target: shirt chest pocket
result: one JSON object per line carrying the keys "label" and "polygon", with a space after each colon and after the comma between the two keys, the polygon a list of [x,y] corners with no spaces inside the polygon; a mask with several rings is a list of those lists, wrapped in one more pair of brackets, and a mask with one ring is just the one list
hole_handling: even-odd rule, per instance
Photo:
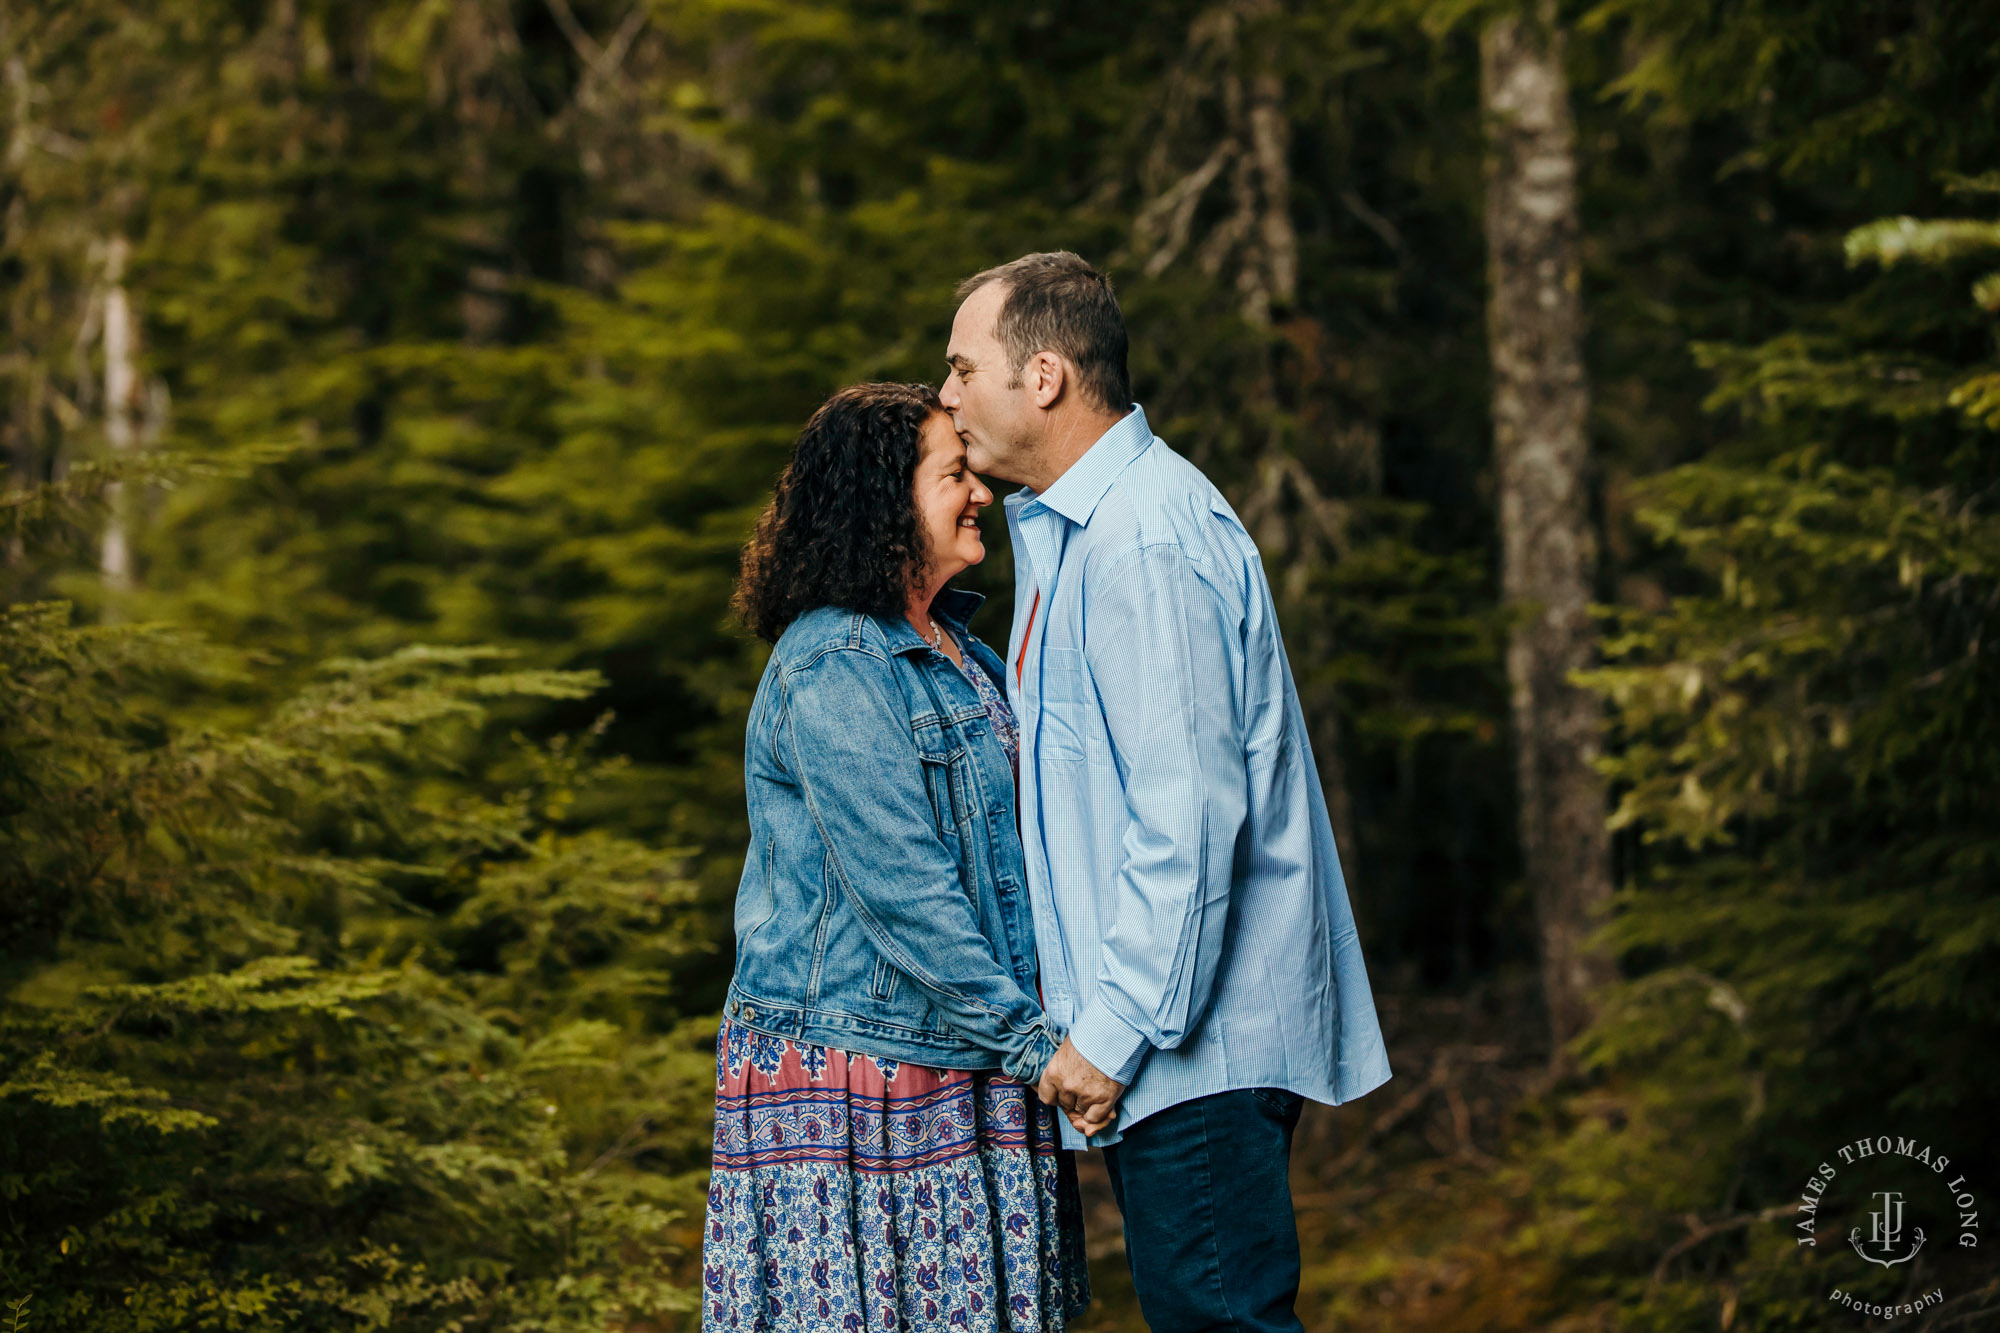
{"label": "shirt chest pocket", "polygon": [[1051,647],[1045,650],[1042,667],[1038,745],[1038,756],[1041,761],[1083,763],[1086,756],[1086,735],[1096,704],[1081,651]]}

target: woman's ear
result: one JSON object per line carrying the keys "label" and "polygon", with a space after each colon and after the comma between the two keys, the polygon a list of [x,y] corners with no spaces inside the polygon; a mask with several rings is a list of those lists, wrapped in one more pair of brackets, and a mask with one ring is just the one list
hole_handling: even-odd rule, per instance
{"label": "woman's ear", "polygon": [[1030,359],[1028,369],[1036,405],[1045,410],[1053,406],[1061,397],[1067,381],[1067,365],[1058,354],[1046,350],[1035,353]]}

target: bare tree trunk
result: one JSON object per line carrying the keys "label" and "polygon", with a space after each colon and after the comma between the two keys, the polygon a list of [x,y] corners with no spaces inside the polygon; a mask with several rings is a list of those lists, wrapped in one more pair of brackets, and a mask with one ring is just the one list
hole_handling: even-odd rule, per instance
{"label": "bare tree trunk", "polygon": [[1563,1045],[1590,1021],[1593,991],[1613,975],[1610,960],[1584,943],[1610,893],[1606,792],[1592,761],[1600,754],[1600,709],[1595,697],[1567,682],[1567,674],[1592,662],[1595,638],[1588,610],[1596,556],[1587,495],[1587,383],[1583,360],[1574,134],[1554,6],[1542,0],[1534,13],[1493,20],[1482,35],[1482,97],[1488,132],[1486,225],[1489,253],[1489,324],[1505,599],[1524,616],[1510,634],[1507,663],[1516,736],[1521,839],[1536,910],[1544,987],[1559,1064]]}
{"label": "bare tree trunk", "polygon": [[[1168,76],[1163,108],[1140,171],[1147,198],[1134,220],[1134,242],[1147,275],[1158,275],[1190,250],[1202,272],[1234,288],[1238,311],[1247,323],[1267,330],[1296,304],[1300,247],[1291,214],[1290,137],[1281,71],[1283,8],[1279,0],[1219,0],[1191,21],[1185,55]],[[1307,579],[1343,549],[1346,506],[1323,491],[1274,425],[1243,460],[1243,476],[1224,480],[1226,490],[1266,561],[1289,642],[1301,663],[1325,661],[1334,651],[1323,609],[1314,605]],[[1344,870],[1353,877],[1357,844],[1345,767],[1341,720],[1330,690],[1301,686],[1301,698]],[[1244,405],[1251,416],[1271,421],[1281,415],[1277,360],[1268,355],[1261,373],[1244,391]],[[1196,235],[1201,204],[1217,187],[1224,191],[1229,208],[1204,234]]]}
{"label": "bare tree trunk", "polygon": [[[104,371],[104,414],[106,438],[114,457],[128,456],[134,448],[133,408],[136,386],[134,363],[134,333],[130,305],[124,284],[124,268],[129,253],[126,239],[114,236],[106,247],[104,265],[103,327]],[[132,578],[129,526],[131,502],[124,484],[113,482],[106,490],[108,517],[101,544],[100,569],[105,582],[115,593],[130,589]]]}
{"label": "bare tree trunk", "polygon": [[[1248,34],[1247,65],[1238,130],[1241,215],[1251,219],[1238,284],[1245,317],[1254,325],[1269,326],[1274,312],[1289,311],[1297,301],[1298,240],[1291,214],[1290,130],[1278,60],[1275,0],[1238,0]],[[1332,557],[1345,515],[1276,436],[1268,438],[1257,467],[1257,494],[1243,506],[1262,550],[1278,555],[1288,566],[1279,573],[1277,595],[1288,611],[1306,662],[1330,659],[1335,648],[1322,617],[1309,613],[1307,575]],[[1357,846],[1345,766],[1341,719],[1332,692],[1308,687],[1303,702],[1344,874],[1354,877]],[[1276,398],[1275,368],[1267,363],[1258,393],[1268,401]]]}

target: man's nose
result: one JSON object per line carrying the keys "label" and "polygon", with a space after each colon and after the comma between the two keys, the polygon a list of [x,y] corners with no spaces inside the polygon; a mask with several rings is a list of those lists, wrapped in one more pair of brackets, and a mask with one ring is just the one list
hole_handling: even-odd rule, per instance
{"label": "man's nose", "polygon": [[956,410],[959,402],[959,395],[955,381],[955,375],[947,379],[940,388],[939,395],[941,404],[949,410]]}

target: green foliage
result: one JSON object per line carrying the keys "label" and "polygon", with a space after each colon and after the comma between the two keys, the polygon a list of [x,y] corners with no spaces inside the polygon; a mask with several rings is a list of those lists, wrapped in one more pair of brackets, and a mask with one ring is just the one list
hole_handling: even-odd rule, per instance
{"label": "green foliage", "polygon": [[[725,611],[738,547],[800,422],[831,388],[859,378],[936,378],[956,279],[1024,250],[1068,245],[1111,267],[1133,324],[1136,389],[1159,431],[1219,480],[1267,549],[1320,754],[1343,779],[1358,906],[1377,978],[1466,979],[1522,958],[1500,680],[1481,272],[1477,3],[1057,6],[297,0],[24,0],[1,15],[0,281],[10,348],[0,362],[6,609],[0,640],[0,1295],[22,1328],[636,1326],[680,1305],[708,1120],[701,1024],[728,969],[728,910],[743,846],[739,728],[763,657]],[[2000,95],[1991,6],[1612,0],[1572,8],[1595,447],[1603,469],[1605,662],[1624,897],[1607,931],[1631,977],[1585,1044],[1592,1083],[1528,1103],[1518,1155],[1431,1200],[1484,1294],[1455,1327],[1815,1325],[1824,1297],[1771,1218],[1819,1154],[1891,1116],[1991,1167],[1978,1110],[1993,1101],[1994,834],[1993,527]],[[1158,204],[1210,162],[1276,75],[1296,290],[1246,304],[1245,176],[1221,171],[1181,214]],[[114,285],[137,311],[136,453],[115,454],[106,424],[103,318]],[[115,522],[138,552],[132,587],[107,584],[90,556]],[[1012,580],[1000,554],[967,581],[996,595],[985,630],[1005,625]],[[1405,1270],[1409,1255],[1356,1249],[1357,1285]],[[1399,1313],[1342,1292],[1342,1318]]]}
{"label": "green foliage", "polygon": [[513,669],[493,650],[408,648],[382,659],[331,662],[300,692],[229,725],[185,723],[188,693],[253,685],[255,663],[162,626],[79,626],[62,603],[13,605],[0,620],[0,875],[7,998],[0,1010],[0,1247],[10,1299],[34,1294],[33,1327],[79,1329],[492,1327],[589,1328],[684,1308],[671,1276],[700,1187],[678,1176],[702,1160],[707,1063],[691,1033],[655,1024],[671,960],[688,946],[679,856],[566,821],[578,798],[617,765],[590,755],[594,737],[518,749],[506,769],[469,784],[458,770],[492,707],[510,700],[582,698],[596,683],[584,674]]}
{"label": "green foliage", "polygon": [[1590,5],[1571,35],[1583,178],[1594,434],[1605,481],[1604,663],[1585,677],[1607,699],[1623,887],[1602,939],[1621,953],[1626,977],[1580,1045],[1587,1078],[1525,1098],[1505,1166],[1452,1171],[1448,1186],[1381,1184],[1380,1202],[1328,1266],[1331,1305],[1357,1327],[1462,1329],[1852,1328],[1831,1289],[1885,1299],[1909,1284],[1945,1287],[1944,1327],[1985,1327],[1999,1291],[1990,1254],[1948,1245],[1925,1251],[1921,1271],[1867,1272],[1840,1241],[1870,1205],[1850,1195],[1820,1217],[1815,1250],[1794,1242],[1800,1184],[1844,1142],[1889,1131],[1945,1145],[1972,1182],[1991,1178],[1996,1024],[1996,707],[1990,644],[2000,589],[1994,517],[1996,329],[1992,316],[1990,171],[1999,149],[1993,13],[1977,6],[1658,4]]}
{"label": "green foliage", "polygon": [[[1992,1173],[1987,1117],[2000,1089],[1986,1052],[1999,1037],[2000,835],[1990,817],[2000,733],[2000,678],[1982,646],[2000,626],[2000,520],[1991,511],[1996,444],[1988,417],[1955,391],[2000,367],[1991,333],[1976,360],[1925,354],[1921,321],[1866,338],[1835,330],[1709,354],[1720,380],[1713,404],[1742,412],[1751,424],[1736,449],[1653,477],[1635,490],[1638,517],[1659,543],[1680,553],[1700,581],[1658,613],[1616,610],[1603,668],[1588,677],[1614,705],[1620,744],[1604,766],[1623,794],[1613,823],[1636,831],[1649,850],[1605,937],[1639,964],[1639,974],[1587,1040],[1588,1059],[1674,1132],[1629,1156],[1618,1170],[1658,1195],[1620,1217],[1742,1215],[1743,1225],[1625,1294],[1647,1327],[1674,1327],[1671,1310],[1695,1311],[1719,1283],[1760,1294],[1743,1327],[1791,1327],[1816,1316],[1831,1285],[1860,1286],[1832,1254],[1803,1253],[1775,1232],[1814,1163],[1876,1123],[1952,1146],[1973,1179]],[[1848,233],[1851,257],[1949,268],[1991,224],[1887,219]],[[1977,1252],[1944,1252],[1931,1271],[1955,1293],[1976,1292],[1993,1274]],[[1603,1179],[1587,1128],[1555,1149],[1563,1182]],[[1645,1231],[1609,1215],[1583,1227],[1596,1244]],[[1837,1235],[1854,1219],[1821,1218],[1821,1229]]]}

